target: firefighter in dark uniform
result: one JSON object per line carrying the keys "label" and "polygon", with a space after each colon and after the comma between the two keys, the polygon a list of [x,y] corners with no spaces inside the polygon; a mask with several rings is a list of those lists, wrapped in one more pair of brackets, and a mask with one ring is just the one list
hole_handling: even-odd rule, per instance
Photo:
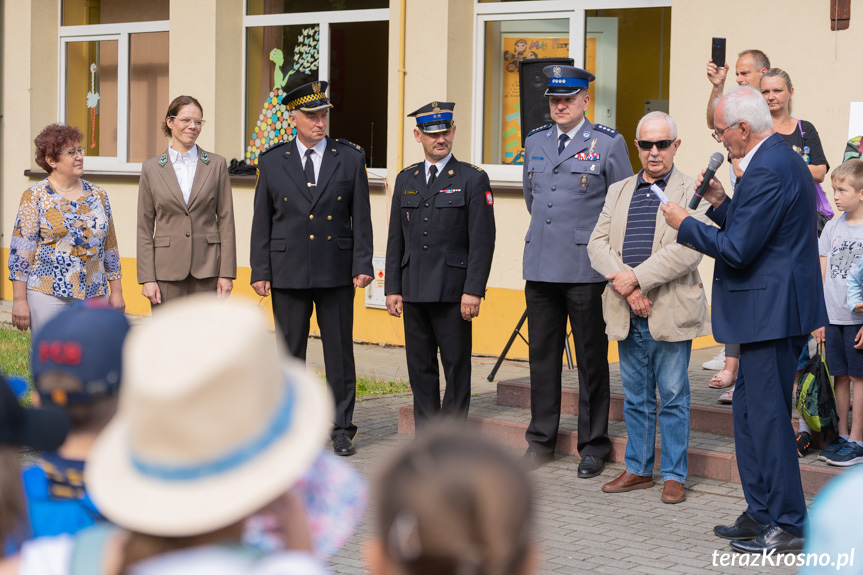
{"label": "firefighter in dark uniform", "polygon": [[608,431],[610,393],[607,357],[608,344],[602,312],[601,296],[608,281],[591,267],[587,251],[588,241],[602,210],[608,186],[633,174],[624,138],[613,129],[590,122],[583,116],[589,103],[588,87],[595,75],[579,68],[554,65],[543,68],[550,80],[545,95],[549,97],[550,112],[553,123],[534,130],[526,137],[523,176],[524,196],[532,219],[525,239],[523,270],[527,308],[531,391],[531,421],[525,436],[529,444],[524,465],[533,468],[553,459],[560,417],[562,358],[568,317],[572,327],[579,382],[577,449],[582,458],[577,475],[584,478],[600,475],[611,446]]}
{"label": "firefighter in dark uniform", "polygon": [[356,380],[353,350],[353,308],[355,288],[364,288],[372,280],[372,231],[368,182],[364,151],[358,145],[326,136],[331,105],[326,95],[327,82],[313,82],[296,88],[285,96],[291,122],[296,128],[296,138],[271,148],[261,155],[255,192],[250,254],[252,288],[261,296],[272,294],[273,314],[290,353],[305,361],[312,311],[314,307],[321,334],[327,382],[335,398],[336,406],[332,436],[334,453],[351,456],[355,451],[352,441],[358,430],[352,421],[355,400]]}
{"label": "firefighter in dark uniform", "polygon": [[[385,288],[387,310],[397,318],[404,312],[405,343],[409,377],[414,397],[414,417],[418,432],[432,418],[441,415],[464,421],[469,408],[471,388],[472,319],[478,316],[491,266],[495,239],[493,199],[488,175],[478,167],[456,160],[451,151],[456,127],[453,120],[454,102],[433,102],[408,115],[416,118],[415,138],[424,147],[425,161],[406,167],[396,178],[388,235]],[[446,388],[441,404],[438,349],[444,369]]]}

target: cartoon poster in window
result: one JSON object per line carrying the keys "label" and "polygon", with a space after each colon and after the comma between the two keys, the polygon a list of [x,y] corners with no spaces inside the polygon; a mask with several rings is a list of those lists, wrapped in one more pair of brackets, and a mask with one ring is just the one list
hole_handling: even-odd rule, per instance
{"label": "cartoon poster in window", "polygon": [[[521,146],[520,99],[520,90],[518,74],[518,61],[526,59],[560,57],[569,57],[569,38],[565,36],[552,36],[544,37],[507,35],[502,38],[503,52],[501,139],[501,154],[502,164],[523,165],[523,150]],[[595,69],[595,46],[589,45],[593,39],[589,38],[586,52],[587,70]],[[593,94],[593,85],[591,84],[589,94]]]}

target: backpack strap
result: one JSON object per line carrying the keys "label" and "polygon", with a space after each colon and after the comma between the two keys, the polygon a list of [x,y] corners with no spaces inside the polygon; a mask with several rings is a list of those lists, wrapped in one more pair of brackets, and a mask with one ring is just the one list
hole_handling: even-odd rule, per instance
{"label": "backpack strap", "polygon": [[117,528],[109,522],[99,522],[78,532],[75,536],[69,575],[88,575],[94,573],[101,573],[105,547],[110,537],[117,532]]}

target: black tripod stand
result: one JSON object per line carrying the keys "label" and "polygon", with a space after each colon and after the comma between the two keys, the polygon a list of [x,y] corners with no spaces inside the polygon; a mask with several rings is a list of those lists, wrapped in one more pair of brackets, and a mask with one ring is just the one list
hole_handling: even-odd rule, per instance
{"label": "black tripod stand", "polygon": [[[498,358],[492,370],[487,378],[488,381],[494,381],[495,376],[506,356],[506,355],[517,337],[521,338],[525,343],[529,345],[528,340],[519,332],[527,318],[527,310],[525,310],[506,344]],[[572,370],[574,366],[572,359],[572,352],[569,345],[569,338],[572,332],[568,332],[565,339],[564,350],[566,354],[568,369]]]}

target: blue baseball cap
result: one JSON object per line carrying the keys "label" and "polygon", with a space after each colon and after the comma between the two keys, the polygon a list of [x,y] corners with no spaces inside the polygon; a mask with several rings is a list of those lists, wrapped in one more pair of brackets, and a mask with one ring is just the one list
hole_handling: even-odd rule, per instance
{"label": "blue baseball cap", "polygon": [[[94,299],[77,303],[59,313],[42,328],[32,342],[32,371],[35,387],[44,405],[56,405],[61,406],[91,402],[96,399],[117,393],[122,375],[122,347],[130,325],[124,314]],[[46,385],[43,376],[52,373],[70,376],[79,381],[81,386],[73,389],[58,389]]]}

